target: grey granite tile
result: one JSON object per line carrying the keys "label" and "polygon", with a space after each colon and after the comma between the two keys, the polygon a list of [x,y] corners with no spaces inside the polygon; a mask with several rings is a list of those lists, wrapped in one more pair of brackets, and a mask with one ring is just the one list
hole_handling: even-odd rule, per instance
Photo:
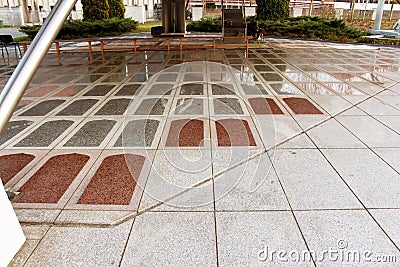
{"label": "grey granite tile", "polygon": [[212,213],[208,212],[148,212],[138,217],[135,222],[122,261],[121,266],[187,266],[216,266],[216,253],[215,242],[214,221]]}
{"label": "grey granite tile", "polygon": [[312,262],[296,262],[288,260],[281,260],[277,257],[277,253],[271,256],[271,251],[287,251],[286,257],[292,251],[307,251],[307,248],[303,240],[300,232],[292,215],[289,211],[276,211],[272,212],[217,212],[216,217],[217,239],[219,266],[293,266],[298,264],[301,266],[313,266]]}
{"label": "grey granite tile", "polygon": [[104,104],[100,110],[95,113],[95,115],[123,115],[126,110],[128,107],[131,101],[130,99],[123,98],[121,99],[113,99]]}
{"label": "grey granite tile", "polygon": [[56,114],[56,116],[77,116],[85,114],[88,110],[98,102],[98,100],[94,99],[81,99],[73,102],[65,108]]}
{"label": "grey granite tile", "polygon": [[126,84],[120,89],[118,91],[115,95],[118,96],[128,96],[135,95],[139,93],[139,88],[143,85],[141,84]]}
{"label": "grey granite tile", "polygon": [[134,120],[127,123],[122,133],[117,140],[114,145],[114,147],[147,147],[151,146],[160,123],[158,120],[142,119],[144,120]]}
{"label": "grey granite tile", "polygon": [[120,261],[129,232],[133,221],[131,220],[115,227],[109,228],[81,227],[52,227],[35,250],[24,266],[118,266]]}
{"label": "grey granite tile", "polygon": [[13,137],[34,123],[33,121],[23,120],[19,121],[12,121],[8,122],[5,128],[1,134],[0,137],[0,145],[11,139]]}
{"label": "grey granite tile", "polygon": [[232,98],[218,98],[213,100],[214,106],[214,110],[215,114],[244,114],[238,99]]}
{"label": "grey granite tile", "polygon": [[60,105],[66,101],[64,100],[45,100],[34,106],[28,110],[19,115],[22,116],[43,116],[50,112]]}
{"label": "grey granite tile", "polygon": [[116,123],[115,121],[111,120],[93,120],[95,121],[90,121],[84,124],[75,135],[64,144],[64,147],[92,147],[99,146],[110,131]]}
{"label": "grey granite tile", "polygon": [[215,95],[233,95],[235,94],[235,90],[234,92],[233,88],[223,86],[225,85],[216,84],[212,84],[212,94]]}
{"label": "grey granite tile", "polygon": [[84,94],[84,96],[103,96],[110,92],[114,87],[114,85],[104,84],[100,85],[98,85],[94,86],[94,87]]}
{"label": "grey granite tile", "polygon": [[135,112],[134,114],[137,115],[162,115],[168,102],[168,99],[162,98],[153,98],[149,99],[143,99],[142,102]]}
{"label": "grey granite tile", "polygon": [[157,82],[175,82],[178,76],[178,74],[172,73],[162,73],[162,75],[161,73],[157,79]]}
{"label": "grey granite tile", "polygon": [[46,147],[48,146],[71,126],[75,122],[67,120],[57,120],[55,121],[50,121],[46,122],[33,131],[33,132],[26,137],[15,145],[15,147]]}
{"label": "grey granite tile", "polygon": [[177,100],[177,104],[175,109],[174,114],[179,115],[202,115],[204,111],[203,103],[203,99],[187,98],[182,98],[184,99],[179,99]]}
{"label": "grey granite tile", "polygon": [[199,83],[189,83],[187,84],[183,84],[181,87],[180,95],[203,95],[203,84]]}

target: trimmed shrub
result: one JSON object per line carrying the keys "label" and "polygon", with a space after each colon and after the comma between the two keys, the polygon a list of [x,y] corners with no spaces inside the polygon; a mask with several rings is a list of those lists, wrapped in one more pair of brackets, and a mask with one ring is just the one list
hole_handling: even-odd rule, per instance
{"label": "trimmed shrub", "polygon": [[[105,20],[97,21],[88,21],[74,20],[65,22],[62,28],[56,38],[59,39],[75,39],[91,37],[114,36],[129,32],[137,28],[138,22],[129,18],[123,19],[115,18]],[[41,26],[36,25],[34,26],[24,26],[20,28],[20,31],[28,35],[32,40],[39,30]]]}
{"label": "trimmed shrub", "polygon": [[109,5],[107,0],[81,0],[83,11],[83,19],[89,21],[101,20],[108,19],[109,17]]}
{"label": "trimmed shrub", "polygon": [[204,17],[197,21],[191,21],[186,27],[187,31],[209,32],[221,32],[222,30],[222,20],[221,16],[217,17]]}
{"label": "trimmed shrub", "polygon": [[108,0],[109,8],[109,18],[119,18],[123,19],[125,14],[125,10],[126,10],[124,5],[123,0]]}
{"label": "trimmed shrub", "polygon": [[368,35],[370,34],[366,31],[362,31],[346,25],[345,21],[335,19],[331,20],[318,17],[300,16],[302,17],[293,17],[282,20],[271,20],[259,21],[263,26],[269,36],[311,39],[318,39],[338,41],[358,41],[360,37]]}

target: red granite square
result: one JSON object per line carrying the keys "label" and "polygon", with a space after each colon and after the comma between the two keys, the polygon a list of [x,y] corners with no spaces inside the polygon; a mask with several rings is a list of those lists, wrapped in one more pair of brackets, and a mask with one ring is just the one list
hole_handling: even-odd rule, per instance
{"label": "red granite square", "polygon": [[252,98],[250,99],[249,100],[250,104],[253,110],[257,115],[262,114],[284,114],[283,112],[272,98]]}
{"label": "red granite square", "polygon": [[43,86],[41,87],[40,87],[31,92],[24,95],[26,97],[40,97],[45,95],[59,88],[58,86]]}
{"label": "red granite square", "polygon": [[314,106],[311,102],[304,98],[290,97],[292,98],[283,98],[283,100],[292,110],[295,114],[323,114],[318,108]]}
{"label": "red granite square", "polygon": [[103,161],[84,191],[77,204],[118,205],[129,205],[139,177],[145,161],[145,157],[133,154],[124,154],[120,155],[114,155],[106,157]]}
{"label": "red granite square", "polygon": [[20,194],[15,198],[14,202],[21,203],[57,203],[61,198],[76,177],[82,169],[89,159],[89,155],[73,154],[59,155],[51,157],[19,190]]}
{"label": "red granite square", "polygon": [[0,177],[4,185],[8,182],[19,172],[35,158],[35,156],[29,154],[19,153],[18,154],[14,154],[6,155],[0,157]]}
{"label": "red granite square", "polygon": [[182,120],[175,120],[171,122],[171,125],[169,130],[168,137],[166,142],[166,146],[171,147],[196,147],[204,145],[203,141],[204,137],[204,122],[201,120],[180,119]]}
{"label": "red granite square", "polygon": [[257,146],[248,123],[246,120],[236,119],[222,119],[215,122],[216,126],[217,136],[219,146]]}

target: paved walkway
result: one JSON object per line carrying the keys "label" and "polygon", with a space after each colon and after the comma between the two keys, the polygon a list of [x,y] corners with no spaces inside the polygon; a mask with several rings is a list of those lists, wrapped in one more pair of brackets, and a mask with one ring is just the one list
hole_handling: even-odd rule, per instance
{"label": "paved walkway", "polygon": [[[106,52],[105,56],[67,53],[59,59],[55,54],[47,55],[0,139],[1,177],[6,188],[20,193],[12,203],[28,240],[10,266],[105,266],[200,265],[214,266],[317,265],[394,266],[400,262],[400,152],[400,49],[392,48],[269,39],[257,48],[251,48],[247,59],[243,50],[217,50],[170,52],[165,51],[129,53]],[[0,81],[4,86],[14,67],[5,62],[1,67]]]}

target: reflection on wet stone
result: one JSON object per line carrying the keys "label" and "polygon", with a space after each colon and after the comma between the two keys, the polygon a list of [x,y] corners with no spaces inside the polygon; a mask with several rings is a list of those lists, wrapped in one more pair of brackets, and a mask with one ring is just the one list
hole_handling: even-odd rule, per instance
{"label": "reflection on wet stone", "polygon": [[275,83],[269,84],[277,94],[284,95],[300,95],[302,94],[300,90],[299,90],[293,85],[287,82],[283,83]]}
{"label": "reflection on wet stone", "polygon": [[77,116],[85,114],[90,108],[98,102],[98,100],[92,99],[84,99],[82,100],[77,100],[72,103],[68,106],[58,113],[57,112],[56,116]]}
{"label": "reflection on wet stone", "polygon": [[96,85],[86,93],[85,92],[84,96],[103,96],[110,92],[114,87],[114,85]]}
{"label": "reflection on wet stone", "polygon": [[150,99],[144,99],[140,105],[135,112],[135,115],[162,115],[164,112],[165,108],[168,103],[168,99],[162,98],[152,98]]}
{"label": "reflection on wet stone", "polygon": [[157,120],[144,119],[142,120],[137,120],[129,121],[126,125],[122,133],[117,140],[114,145],[114,147],[147,147],[151,146],[158,128],[160,122]]}
{"label": "reflection on wet stone", "polygon": [[199,115],[203,114],[203,99],[185,98],[183,99],[178,99],[176,108],[174,113],[177,115]]}
{"label": "reflection on wet stone", "polygon": [[162,84],[153,84],[150,89],[149,89],[147,94],[150,95],[170,95],[173,88],[174,88],[174,84],[168,84],[164,83]]}
{"label": "reflection on wet stone", "polygon": [[2,144],[4,143],[16,135],[21,132],[29,126],[33,124],[33,121],[21,120],[23,121],[12,121],[8,122],[5,128],[1,134],[0,137],[0,144]]}
{"label": "reflection on wet stone", "polygon": [[138,89],[140,88],[141,84],[129,84],[125,85],[120,89],[119,90],[116,94],[116,96],[129,96],[137,94],[139,92]]}
{"label": "reflection on wet stone", "polygon": [[125,112],[131,101],[130,99],[113,99],[111,100],[110,100],[105,104],[103,106],[95,115],[121,115]]}
{"label": "reflection on wet stone", "polygon": [[219,98],[213,100],[214,106],[214,110],[215,114],[242,114],[244,113],[242,109],[238,99],[232,98]]}
{"label": "reflection on wet stone", "polygon": [[117,123],[112,120],[96,120],[94,121],[90,121],[86,123],[79,130],[63,147],[88,147],[99,146],[112,128]]}
{"label": "reflection on wet stone", "polygon": [[47,101],[43,101],[21,114],[21,116],[43,116],[50,112],[54,109],[66,101],[64,100],[45,100]]}
{"label": "reflection on wet stone", "polygon": [[65,132],[67,128],[73,124],[73,121],[65,120],[58,120],[54,121],[49,121],[45,123],[38,128],[18,143],[14,147],[46,147],[48,146],[63,133]]}
{"label": "reflection on wet stone", "polygon": [[268,95],[268,92],[260,85],[255,85],[241,84],[241,86],[245,94],[252,95],[260,95],[260,94],[264,95]]}
{"label": "reflection on wet stone", "polygon": [[175,82],[178,76],[178,74],[167,73],[163,73],[162,75],[161,73],[157,79],[157,82]]}

